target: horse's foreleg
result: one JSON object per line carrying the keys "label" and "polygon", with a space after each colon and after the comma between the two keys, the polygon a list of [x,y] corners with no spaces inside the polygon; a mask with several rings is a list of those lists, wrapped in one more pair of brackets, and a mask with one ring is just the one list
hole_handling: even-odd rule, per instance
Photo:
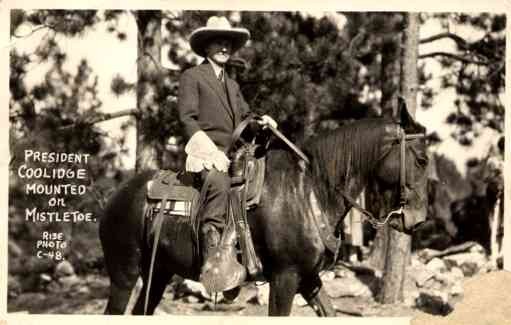
{"label": "horse's foreleg", "polygon": [[300,292],[304,298],[313,309],[319,317],[332,317],[336,315],[335,309],[331,303],[330,299],[322,286],[322,282],[319,276],[315,276],[314,281],[311,281],[304,285],[300,288]]}
{"label": "horse's foreleg", "polygon": [[279,272],[273,273],[271,277],[270,284],[269,311],[269,316],[287,316],[291,313],[292,305],[294,297],[297,292],[299,283],[299,276],[295,270],[287,270]]}

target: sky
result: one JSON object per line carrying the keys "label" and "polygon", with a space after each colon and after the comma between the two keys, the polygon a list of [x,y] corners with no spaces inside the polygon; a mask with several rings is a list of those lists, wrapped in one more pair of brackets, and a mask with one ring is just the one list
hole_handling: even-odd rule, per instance
{"label": "sky", "polygon": [[[102,110],[109,113],[136,107],[136,99],[134,93],[117,97],[110,91],[110,82],[115,75],[119,74],[132,83],[136,81],[136,28],[135,23],[131,15],[122,15],[118,26],[120,30],[126,32],[127,39],[121,43],[113,34],[106,32],[107,26],[103,23],[98,24],[81,38],[67,38],[61,35],[57,39],[64,52],[68,53],[68,59],[65,66],[73,72],[82,58],[86,58],[93,70],[98,76],[98,96],[103,103]],[[454,108],[453,102],[455,95],[452,90],[442,90],[434,99],[433,108],[426,110],[418,108],[416,119],[428,128],[428,132],[436,131],[444,141],[432,149],[454,160],[460,172],[465,173],[465,161],[469,158],[482,156],[486,154],[490,145],[496,141],[495,133],[489,130],[482,133],[472,147],[463,147],[450,137],[453,126],[449,126],[444,123],[447,116]],[[41,30],[23,39],[12,39],[10,45],[29,53],[33,51],[41,38],[46,36],[47,31]],[[27,75],[27,82],[29,86],[41,81],[49,66],[42,64],[32,64]],[[427,59],[426,69],[433,74],[432,86],[439,90],[440,76],[444,73],[435,59]],[[119,127],[128,117],[103,122],[96,125],[114,137],[120,134]],[[134,168],[135,134],[132,129],[128,134],[128,147],[130,151],[129,155],[122,160],[125,168]],[[441,48],[444,50],[453,47],[453,43],[447,39],[426,45],[421,45],[420,52],[425,53]],[[307,15],[318,17],[325,15],[336,22],[341,29],[346,21],[341,14],[318,12],[307,12]],[[441,30],[438,23],[431,22],[421,27],[420,34],[421,38],[436,34]],[[481,37],[468,30],[457,29],[455,25],[453,31],[461,33],[467,39]],[[31,26],[24,26],[17,31],[20,35],[30,34]],[[164,61],[161,65],[169,67],[169,63]]]}

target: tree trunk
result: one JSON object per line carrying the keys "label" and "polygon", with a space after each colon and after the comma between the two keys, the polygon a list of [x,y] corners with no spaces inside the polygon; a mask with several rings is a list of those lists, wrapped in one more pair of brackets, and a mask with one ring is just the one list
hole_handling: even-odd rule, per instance
{"label": "tree trunk", "polygon": [[[377,297],[378,302],[387,304],[403,301],[404,297],[404,285],[406,274],[406,268],[410,261],[411,249],[411,236],[404,234],[390,228],[384,269],[381,289]],[[418,80],[417,75],[418,42],[419,32],[419,18],[417,13],[405,13],[406,27],[403,36],[403,52],[399,60],[396,60],[401,66],[399,82],[399,89],[407,104],[409,113],[414,117],[416,110],[416,101]]]}
{"label": "tree trunk", "polygon": [[136,124],[137,141],[136,144],[136,157],[135,170],[138,172],[145,169],[157,168],[159,164],[155,148],[155,144],[148,140],[144,128],[144,117],[149,116],[157,110],[156,99],[158,94],[157,87],[161,74],[159,66],[161,61],[161,18],[160,11],[150,10],[142,10],[135,13],[138,30],[138,48],[137,73],[138,77],[137,88],[137,102],[138,116]]}
{"label": "tree trunk", "polygon": [[402,69],[401,72],[401,82],[400,89],[402,94],[405,99],[409,113],[415,118],[417,107],[418,72],[417,64],[418,58],[419,32],[420,22],[418,13],[405,13],[406,27],[403,36],[403,44],[404,48],[402,53],[401,62]]}
{"label": "tree trunk", "polygon": [[389,242],[390,234],[390,229],[387,225],[377,230],[373,243],[371,251],[369,258],[369,263],[372,267],[381,271],[384,269]]}
{"label": "tree trunk", "polygon": [[[399,89],[399,78],[400,74],[399,57],[400,39],[394,34],[383,37],[383,45],[381,49],[381,89],[382,93],[381,100],[381,115],[388,117],[395,117],[395,108],[397,104],[397,93]],[[371,266],[380,270],[384,269],[389,251],[390,237],[390,228],[385,226],[377,230],[369,259]],[[384,200],[381,196],[380,190],[376,188],[369,188],[368,191],[371,212],[378,216],[389,212],[388,208],[383,204]]]}

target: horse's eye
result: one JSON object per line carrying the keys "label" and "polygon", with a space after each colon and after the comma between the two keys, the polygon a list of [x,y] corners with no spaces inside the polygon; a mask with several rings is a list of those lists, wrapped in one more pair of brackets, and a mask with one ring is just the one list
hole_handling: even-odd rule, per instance
{"label": "horse's eye", "polygon": [[423,167],[427,165],[428,163],[428,158],[426,157],[418,157],[417,159],[417,163],[421,166]]}

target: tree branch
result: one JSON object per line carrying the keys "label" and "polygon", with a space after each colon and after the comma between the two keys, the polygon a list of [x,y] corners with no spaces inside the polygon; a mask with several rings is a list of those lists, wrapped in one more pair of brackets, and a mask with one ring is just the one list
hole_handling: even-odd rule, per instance
{"label": "tree branch", "polygon": [[66,130],[71,129],[80,125],[90,125],[109,120],[121,117],[132,115],[136,116],[138,114],[138,110],[134,108],[133,109],[129,109],[123,110],[113,113],[106,113],[84,121],[78,121],[72,124],[70,124],[59,127],[59,130]]}
{"label": "tree branch", "polygon": [[426,38],[420,40],[419,43],[422,44],[431,42],[445,38],[447,38],[451,39],[456,42],[456,43],[459,47],[463,49],[467,49],[469,44],[466,40],[459,36],[453,33],[447,32],[446,33],[442,33]]}
{"label": "tree branch", "polygon": [[171,21],[177,21],[181,19],[178,15],[174,14],[172,14],[173,11],[170,11],[172,13],[168,13],[170,12],[168,11],[162,11],[161,15],[163,16],[161,17]]}
{"label": "tree branch", "polygon": [[32,35],[36,32],[42,29],[46,29],[47,28],[53,30],[55,30],[54,26],[44,24],[36,28],[32,29],[33,30],[29,33],[25,35],[18,35],[15,33],[12,34],[13,37],[18,38],[24,38],[28,37]]}
{"label": "tree branch", "polygon": [[478,60],[474,60],[466,57],[451,53],[438,51],[440,52],[433,52],[420,55],[419,55],[418,59],[433,58],[439,56],[447,57],[452,59],[466,63],[479,65],[483,65],[487,66],[491,64],[488,62]]}

